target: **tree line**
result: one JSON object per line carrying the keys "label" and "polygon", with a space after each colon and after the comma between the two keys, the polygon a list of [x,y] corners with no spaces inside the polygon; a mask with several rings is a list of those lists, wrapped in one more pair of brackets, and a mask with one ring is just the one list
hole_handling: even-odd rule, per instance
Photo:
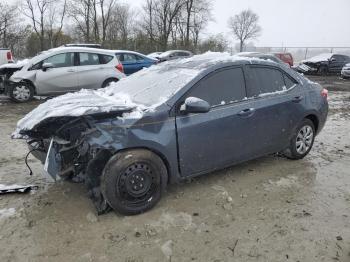
{"label": "tree line", "polygon": [[[41,51],[69,43],[97,43],[106,48],[135,50],[144,53],[174,49],[184,49],[199,53],[207,51],[226,51],[229,43],[223,34],[207,35],[205,30],[209,22],[213,20],[212,13],[212,0],[146,0],[140,9],[115,0],[20,0],[18,4],[11,5],[4,3],[0,3],[0,47],[10,47],[16,57],[31,57]],[[258,16],[247,9],[242,19],[242,14],[231,17],[228,24],[233,34],[241,43],[242,50],[245,41],[258,36],[261,30],[257,24]],[[243,22],[247,25],[242,27]],[[250,28],[253,24],[254,30]]]}

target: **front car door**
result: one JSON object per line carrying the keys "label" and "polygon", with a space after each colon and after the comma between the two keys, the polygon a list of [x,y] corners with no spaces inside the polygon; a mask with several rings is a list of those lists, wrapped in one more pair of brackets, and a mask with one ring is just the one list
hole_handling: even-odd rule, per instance
{"label": "front car door", "polygon": [[35,82],[36,90],[39,95],[45,95],[63,93],[73,91],[77,88],[78,84],[77,69],[75,65],[75,53],[71,52],[66,53],[62,53],[51,56],[43,60],[40,64],[40,69],[43,63],[49,63],[53,65],[53,68],[50,68],[45,71],[38,69],[36,73],[36,77]]}
{"label": "front car door", "polygon": [[208,102],[211,106],[211,110],[207,113],[182,115],[178,110],[176,116],[176,120],[178,143],[179,165],[182,176],[191,176],[228,166],[235,162],[239,162],[248,158],[251,154],[250,147],[257,142],[254,138],[255,134],[251,130],[254,124],[254,111],[249,111],[251,108],[248,100],[245,99],[246,95],[245,84],[243,69],[240,67],[227,68],[216,71],[208,75],[193,86],[185,96],[180,99],[176,107],[179,108],[187,97],[195,97],[200,98]]}

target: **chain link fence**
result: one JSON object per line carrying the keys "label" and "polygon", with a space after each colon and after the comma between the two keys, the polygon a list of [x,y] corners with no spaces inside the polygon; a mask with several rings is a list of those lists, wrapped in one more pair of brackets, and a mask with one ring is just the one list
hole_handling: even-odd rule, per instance
{"label": "chain link fence", "polygon": [[275,53],[273,52],[284,52],[291,53],[294,59],[294,62],[297,64],[303,60],[323,53],[329,53],[340,54],[349,55],[350,57],[350,46],[348,47],[246,47],[245,51],[250,52]]}

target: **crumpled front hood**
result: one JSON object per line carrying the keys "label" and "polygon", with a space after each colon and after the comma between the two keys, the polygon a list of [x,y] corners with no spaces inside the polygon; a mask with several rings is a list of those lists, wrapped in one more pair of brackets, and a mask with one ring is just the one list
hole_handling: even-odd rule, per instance
{"label": "crumpled front hood", "polygon": [[23,133],[26,131],[30,131],[44,121],[49,119],[61,117],[75,117],[94,114],[121,111],[132,111],[136,115],[141,116],[144,109],[142,105],[137,105],[133,103],[128,95],[122,94],[109,94],[108,89],[104,90],[83,90],[79,92],[66,94],[50,100],[40,105],[29,113],[17,123],[17,127],[15,131],[12,135],[12,138],[24,138]]}

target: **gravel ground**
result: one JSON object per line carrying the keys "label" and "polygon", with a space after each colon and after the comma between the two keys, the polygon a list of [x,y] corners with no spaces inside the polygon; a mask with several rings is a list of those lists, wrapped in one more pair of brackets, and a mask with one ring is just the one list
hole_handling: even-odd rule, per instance
{"label": "gravel ground", "polygon": [[19,119],[41,102],[37,101],[26,104],[13,104],[4,97],[0,97],[0,184],[23,183],[32,183],[40,187],[37,191],[27,194],[0,195],[0,261],[149,261],[328,261],[350,261],[350,81],[344,81],[337,77],[319,78],[311,77],[331,90],[330,95],[330,114],[325,128],[316,139],[313,150],[304,160],[291,161],[284,158],[268,156],[227,169],[194,179],[191,183],[171,186],[161,202],[152,211],[133,217],[124,217],[112,212],[97,218],[93,205],[87,197],[84,186],[67,182],[52,183],[43,176],[42,165],[34,159],[29,160],[35,174],[30,178],[23,160],[27,150],[23,141],[11,141],[10,135]]}

